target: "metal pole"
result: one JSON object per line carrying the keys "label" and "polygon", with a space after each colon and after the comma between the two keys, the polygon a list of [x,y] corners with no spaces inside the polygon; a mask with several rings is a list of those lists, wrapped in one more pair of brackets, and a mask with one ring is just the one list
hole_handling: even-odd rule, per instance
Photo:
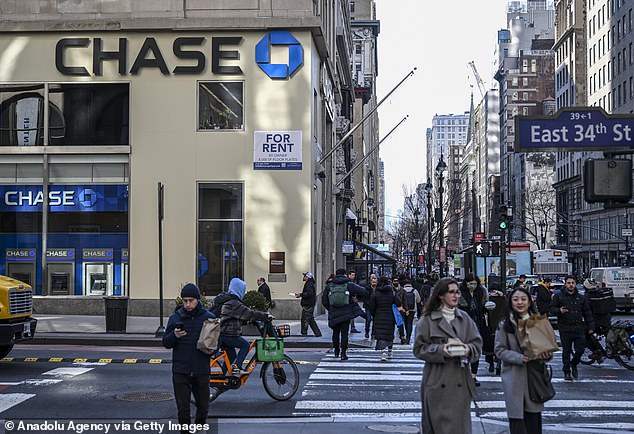
{"label": "metal pole", "polygon": [[164,313],[163,312],[163,244],[162,223],[164,215],[164,185],[160,182],[158,182],[158,243],[159,265],[159,326],[155,333],[155,337],[160,337],[164,335],[165,329],[163,322]]}
{"label": "metal pole", "polygon": [[[439,237],[439,249],[442,249],[444,246],[444,235],[443,212],[442,208],[443,204],[443,181],[444,177],[440,171],[439,180],[439,220],[439,228],[440,232]],[[446,260],[446,249],[445,252],[445,260],[444,262],[440,261],[440,278],[444,277],[444,263]]]}
{"label": "metal pole", "polygon": [[[43,199],[42,206],[42,251],[41,255],[42,261],[42,295],[49,295],[47,266],[48,234],[49,200],[49,163],[48,152],[44,152],[43,157],[43,171],[42,194]],[[44,87],[43,114],[44,118],[43,123],[44,125],[43,138],[44,150],[49,144],[49,125],[50,121],[49,116],[49,84],[45,83]],[[35,277],[34,281],[38,280]]]}
{"label": "metal pole", "polygon": [[[477,207],[476,200],[476,193],[475,188],[471,188],[472,202],[472,239],[473,243],[472,260],[472,267],[473,267],[472,271],[475,275],[477,271],[477,258],[475,254],[475,250],[476,240],[475,236],[476,232],[477,217],[476,214]],[[486,274],[486,257],[484,260],[485,265],[484,269],[483,274]]]}
{"label": "metal pole", "polygon": [[507,229],[501,229],[500,234],[501,232],[500,249],[500,283],[502,292],[506,294],[506,235]]}
{"label": "metal pole", "polygon": [[[431,188],[426,188],[427,194],[427,219],[428,229],[427,252],[427,261],[426,263],[428,276],[432,271],[432,236],[433,228],[432,213],[431,192]],[[432,187],[431,186],[431,181],[432,180],[428,179],[428,186]]]}
{"label": "metal pole", "polygon": [[415,66],[408,74],[371,110],[352,128],[342,137],[330,151],[326,153],[318,163],[323,164],[344,142],[365,122],[392,93],[415,72],[417,68]]}
{"label": "metal pole", "polygon": [[389,137],[391,133],[403,123],[407,119],[409,115],[407,115],[382,138],[370,151],[366,153],[367,154],[341,178],[335,185],[337,187],[347,179],[371,154]]}

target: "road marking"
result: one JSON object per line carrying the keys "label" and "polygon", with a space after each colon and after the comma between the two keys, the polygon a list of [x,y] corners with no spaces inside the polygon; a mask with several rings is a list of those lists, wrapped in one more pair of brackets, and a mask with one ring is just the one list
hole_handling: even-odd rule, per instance
{"label": "road marking", "polygon": [[95,368],[84,368],[76,367],[72,368],[57,368],[43,373],[40,375],[48,375],[58,377],[72,377],[83,374],[90,371]]}
{"label": "road marking", "polygon": [[35,396],[35,394],[13,393],[15,394],[0,394],[0,413],[1,413],[12,407],[21,403]]}
{"label": "road marking", "polygon": [[[413,401],[340,401],[318,400],[313,400],[309,401],[298,401],[294,409],[337,409],[341,410],[345,409],[364,410],[372,409],[383,410],[404,410],[408,409],[417,410],[421,410],[421,403],[419,400]],[[552,400],[545,404],[545,412],[552,408],[575,408],[579,407],[584,408],[610,408],[623,407],[627,408],[632,403],[628,401],[604,401],[582,400]],[[501,400],[495,401],[477,401],[471,405],[471,408],[505,409],[505,401]],[[630,411],[622,411],[623,414],[634,414],[634,410]],[[590,411],[582,410],[570,410],[572,411],[590,413]],[[619,414],[617,410],[606,410],[615,414]]]}

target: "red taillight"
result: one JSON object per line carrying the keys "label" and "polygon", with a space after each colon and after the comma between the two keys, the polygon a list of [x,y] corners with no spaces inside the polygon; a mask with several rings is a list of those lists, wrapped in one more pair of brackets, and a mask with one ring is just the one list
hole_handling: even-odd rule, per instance
{"label": "red taillight", "polygon": [[602,282],[601,286],[602,288],[606,288],[606,286],[605,282]]}

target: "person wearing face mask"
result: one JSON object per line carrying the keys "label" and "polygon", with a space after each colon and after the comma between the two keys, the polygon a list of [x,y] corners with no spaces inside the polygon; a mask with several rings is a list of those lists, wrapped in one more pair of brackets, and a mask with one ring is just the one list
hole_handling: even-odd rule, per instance
{"label": "person wearing face mask", "polygon": [[[509,308],[506,319],[500,323],[495,336],[495,355],[502,360],[501,376],[510,431],[511,434],[542,434],[542,418],[541,413],[544,407],[543,403],[536,403],[530,400],[526,364],[530,360],[520,345],[524,337],[526,323],[532,313],[537,313],[536,308],[528,291],[522,287],[517,287],[510,292],[509,299]],[[541,353],[539,358],[548,360],[552,357],[552,352]]]}
{"label": "person wearing face mask", "polygon": [[594,328],[594,322],[588,301],[577,292],[575,276],[567,276],[565,280],[565,285],[564,289],[553,296],[550,312],[558,317],[558,325],[562,349],[562,357],[564,378],[567,382],[578,378],[578,365],[585,349],[586,341],[585,335],[586,331],[592,335]]}
{"label": "person wearing face mask", "polygon": [[[490,364],[494,361],[491,357],[493,353],[493,342],[491,334],[488,330],[485,305],[488,300],[488,293],[481,284],[479,278],[473,273],[468,273],[460,286],[462,295],[459,301],[458,307],[466,312],[476,324],[483,340],[483,352],[488,355]],[[476,386],[481,385],[476,377],[479,365],[479,360],[475,360],[471,365],[471,370]]]}
{"label": "person wearing face mask", "polygon": [[469,363],[479,359],[482,347],[482,340],[476,324],[467,313],[457,308],[461,294],[458,283],[452,278],[442,278],[436,284],[423,310],[423,315],[417,324],[413,352],[416,357],[425,361],[421,390],[422,412],[422,432],[427,434],[442,433],[459,433],[470,434],[472,431],[470,407],[476,392],[474,381],[469,368]]}

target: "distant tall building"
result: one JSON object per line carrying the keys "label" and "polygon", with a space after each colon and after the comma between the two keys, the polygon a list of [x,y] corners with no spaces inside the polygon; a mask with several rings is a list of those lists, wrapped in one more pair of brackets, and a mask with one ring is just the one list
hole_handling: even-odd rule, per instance
{"label": "distant tall building", "polygon": [[[444,247],[451,251],[458,250],[458,215],[457,211],[460,206],[460,166],[467,140],[467,133],[469,122],[469,111],[459,115],[453,114],[440,115],[436,114],[432,120],[432,128],[427,133],[427,177],[433,184],[435,197],[437,197],[439,184],[435,171],[441,156],[448,167],[443,176],[443,215],[445,238]],[[433,207],[439,207],[438,202]]]}
{"label": "distant tall building", "polygon": [[[530,154],[514,152],[515,128],[515,116],[540,115],[552,108],[555,94],[554,71],[554,54],[551,49],[555,41],[553,28],[554,10],[546,2],[529,0],[525,6],[512,1],[507,8],[508,28],[498,31],[497,61],[499,66],[494,78],[499,82],[500,96],[500,187],[501,201],[513,207],[513,221],[508,236],[511,241],[526,240],[538,245],[540,241],[540,222],[544,217],[544,208],[554,207],[554,191],[551,186],[554,182],[554,154]],[[535,196],[552,198],[546,201],[553,204],[537,205],[536,201],[530,200]]]}

